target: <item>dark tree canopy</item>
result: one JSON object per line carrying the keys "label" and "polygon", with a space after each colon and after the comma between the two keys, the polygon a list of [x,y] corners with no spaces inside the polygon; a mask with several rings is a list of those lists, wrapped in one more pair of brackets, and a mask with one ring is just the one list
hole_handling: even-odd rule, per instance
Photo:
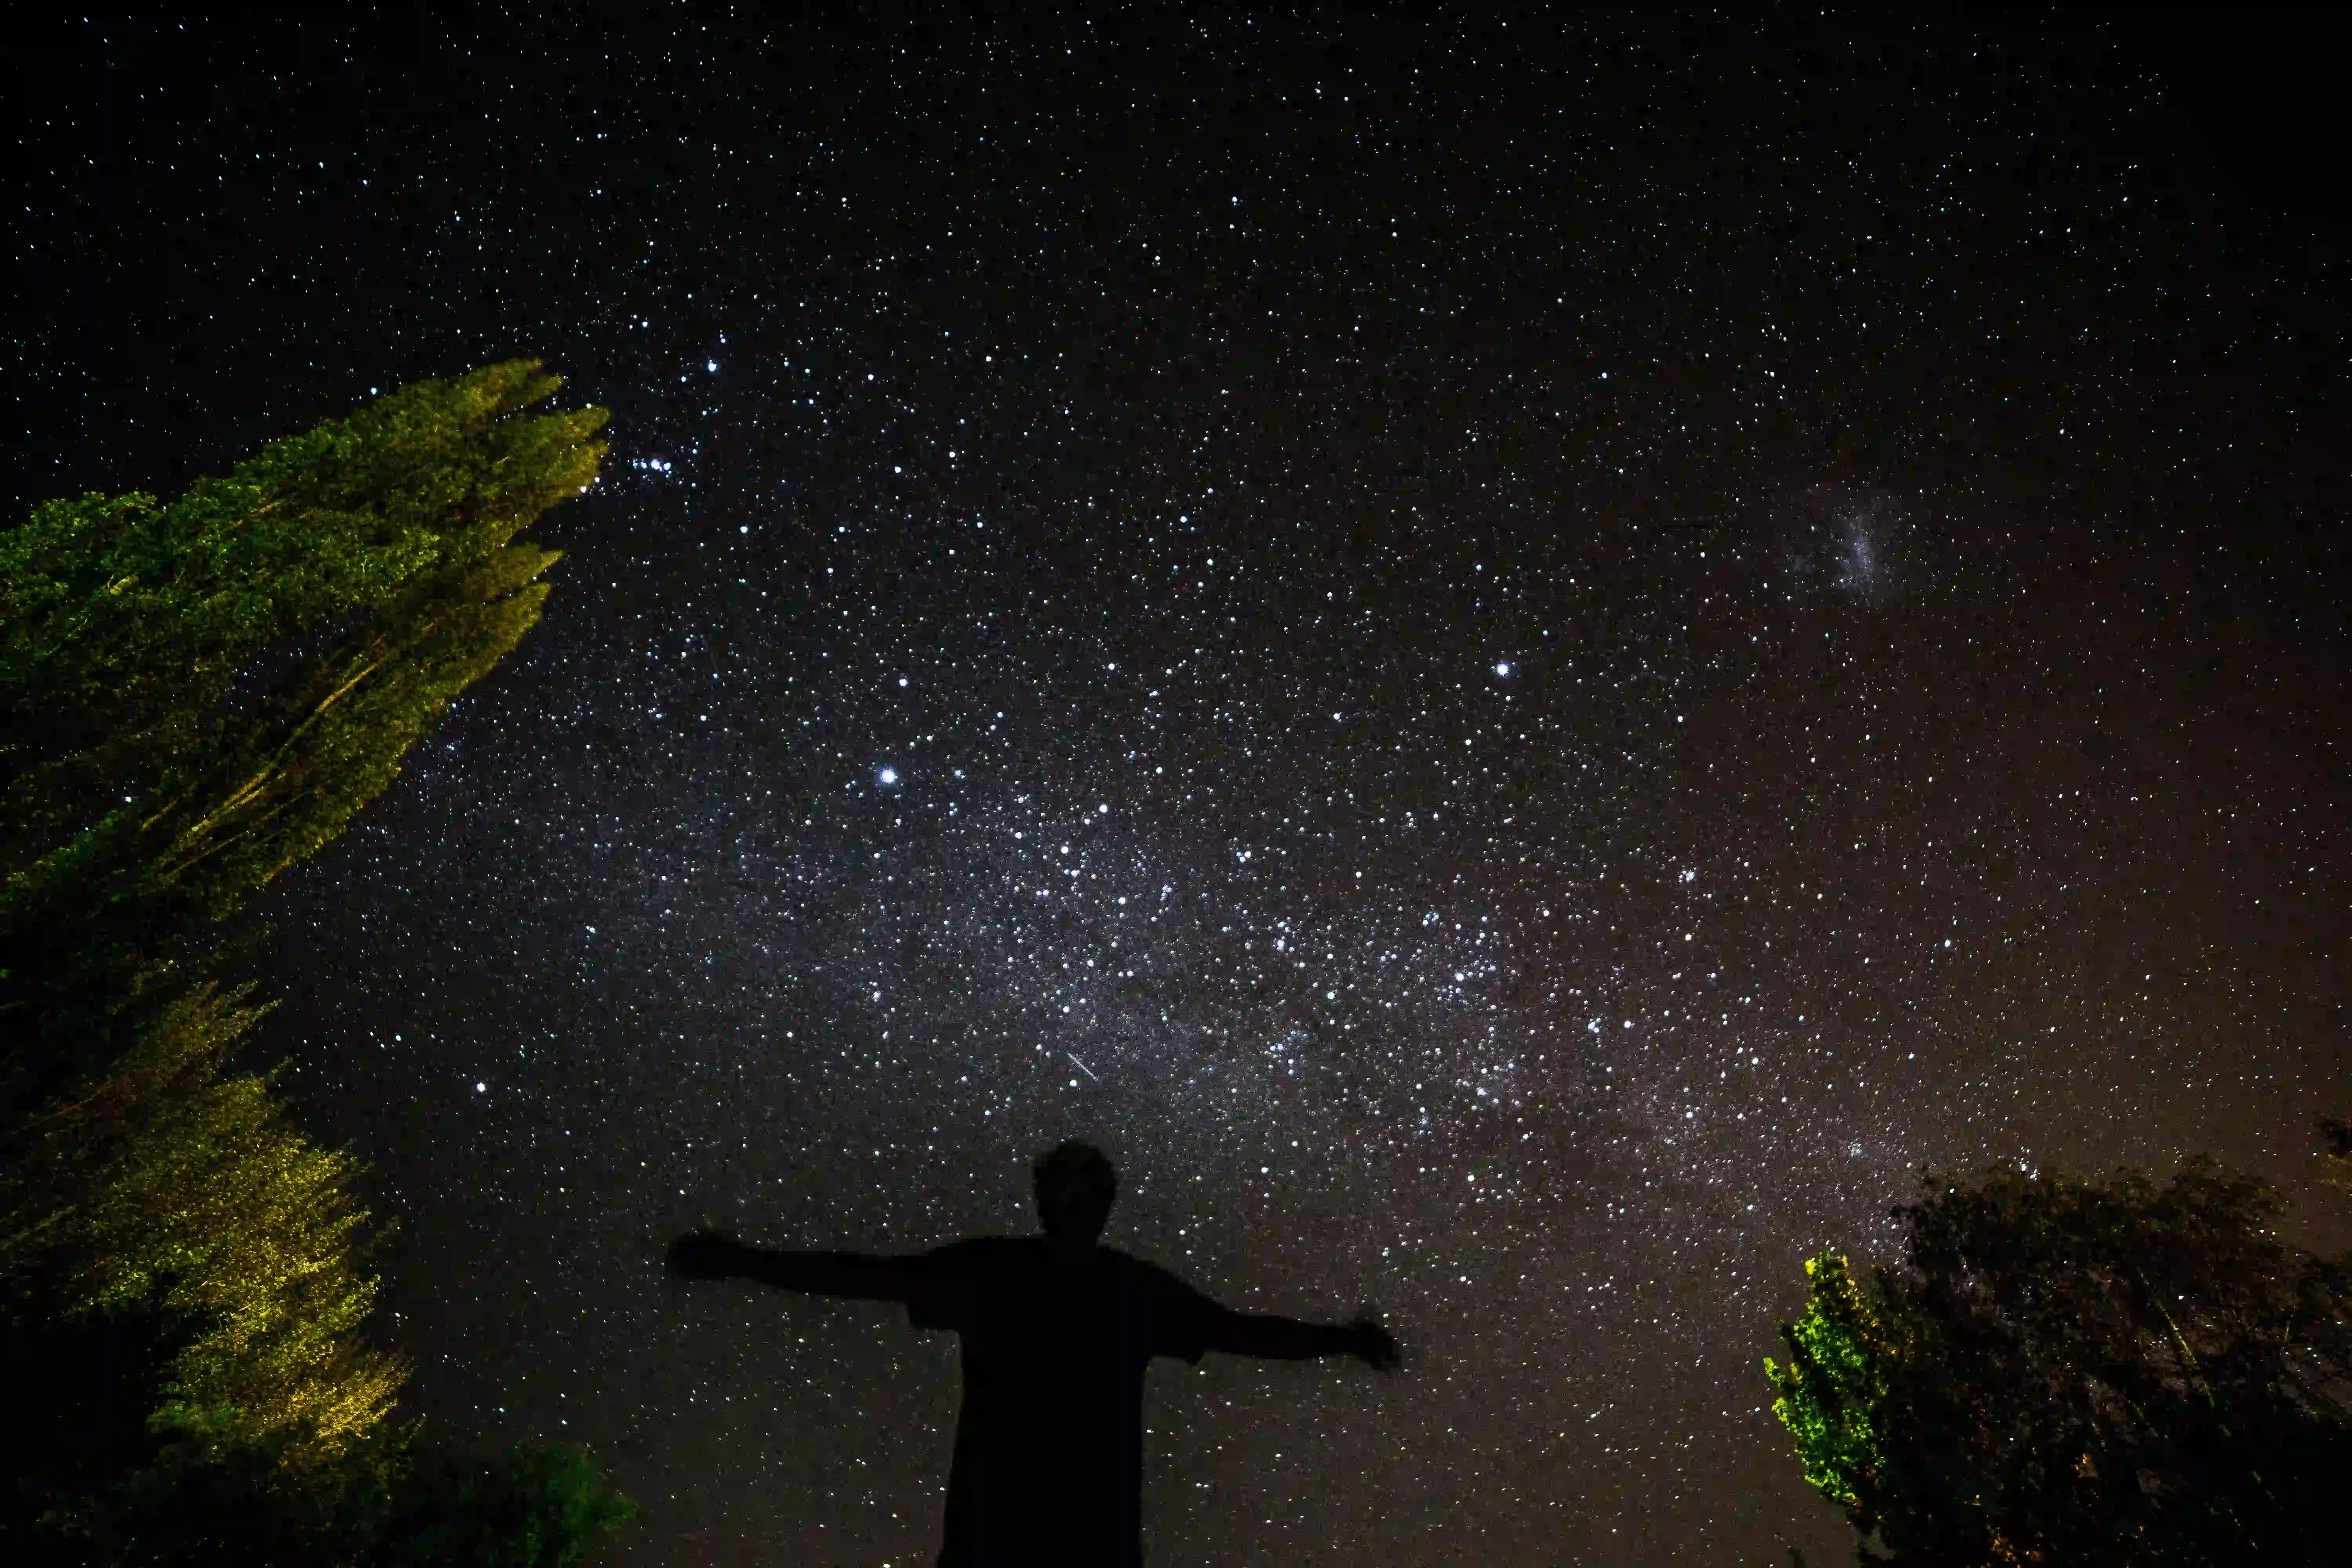
{"label": "dark tree canopy", "polygon": [[1807,1315],[1783,1331],[1790,1360],[1766,1365],[1809,1478],[1866,1537],[1865,1559],[1932,1568],[2016,1563],[2146,1565],[2255,1562],[2292,1564],[2343,1562],[2342,1484],[2352,1476],[2352,1267],[2291,1249],[2276,1237],[2281,1205],[2269,1188],[2199,1161],[2165,1184],[2128,1173],[2104,1184],[2011,1173],[1970,1187],[1944,1186],[1896,1213],[1908,1232],[1906,1263],[1858,1280],[1834,1254],[1814,1261]]}
{"label": "dark tree canopy", "polygon": [[2352,1124],[2334,1120],[2324,1120],[2319,1123],[2323,1150],[2321,1160],[2322,1180],[2352,1194]]}

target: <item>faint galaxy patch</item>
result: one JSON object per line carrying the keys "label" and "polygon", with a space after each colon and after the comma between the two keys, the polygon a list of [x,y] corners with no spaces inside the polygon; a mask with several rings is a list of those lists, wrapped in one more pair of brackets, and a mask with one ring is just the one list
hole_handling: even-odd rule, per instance
{"label": "faint galaxy patch", "polygon": [[1829,593],[1867,603],[1880,603],[1930,586],[1934,575],[1918,545],[1916,529],[1901,498],[1888,490],[1853,487],[1826,487],[1809,491],[1789,505],[1792,521],[1784,528],[1783,561],[1788,581],[1802,591]]}

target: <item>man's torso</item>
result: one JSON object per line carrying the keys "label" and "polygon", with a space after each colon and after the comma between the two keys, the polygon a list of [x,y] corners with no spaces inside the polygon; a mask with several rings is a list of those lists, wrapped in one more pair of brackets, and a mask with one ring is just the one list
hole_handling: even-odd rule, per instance
{"label": "man's torso", "polygon": [[1057,1250],[1036,1238],[981,1238],[941,1248],[926,1258],[925,1282],[909,1304],[917,1326],[952,1329],[961,1334],[964,1392],[947,1510],[942,1567],[997,1563],[1119,1564],[1139,1561],[1143,1375],[1155,1353],[1197,1360],[1222,1310],[1164,1270],[1110,1249]]}

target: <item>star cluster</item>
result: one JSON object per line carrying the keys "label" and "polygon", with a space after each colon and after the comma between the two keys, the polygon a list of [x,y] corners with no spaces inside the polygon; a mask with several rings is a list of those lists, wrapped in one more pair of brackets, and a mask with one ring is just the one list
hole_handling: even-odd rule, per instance
{"label": "star cluster", "polygon": [[1111,1237],[1239,1304],[1328,1317],[1377,1302],[1408,1345],[1404,1376],[1219,1362],[1152,1374],[1151,1561],[1668,1563],[1846,1550],[1776,1434],[1758,1367],[1820,1247],[1880,1252],[1922,1173],[2007,1163],[2086,1170],[2208,1150],[2292,1183],[2314,1119],[2347,1111],[2344,610],[2327,587],[2339,554],[2344,276],[2294,207],[2228,206],[2225,162],[2182,142],[2170,78],[2110,41],[1371,22],[1327,29],[1159,25],[476,30],[404,23],[235,35],[78,26],[35,110],[27,491],[167,487],[404,379],[531,352],[614,415],[605,478],[543,529],[567,552],[544,625],[415,757],[398,787],[278,898],[273,1045],[312,1124],[373,1163],[394,1340],[420,1359],[417,1405],[468,1436],[585,1440],[646,1506],[625,1561],[919,1563],[933,1549],[954,1404],[952,1346],[878,1309],[663,1287],[660,1241],[701,1218],[772,1244],[910,1249],[1026,1223],[1025,1162],[1065,1135],[1101,1141],[1127,1184]]}

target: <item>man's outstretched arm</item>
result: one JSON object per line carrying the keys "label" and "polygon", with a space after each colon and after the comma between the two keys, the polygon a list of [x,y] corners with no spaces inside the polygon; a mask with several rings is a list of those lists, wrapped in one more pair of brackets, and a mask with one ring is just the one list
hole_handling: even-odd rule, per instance
{"label": "man's outstretched arm", "polygon": [[1352,1355],[1382,1373],[1395,1370],[1401,1358],[1395,1340],[1375,1319],[1368,1315],[1343,1325],[1310,1323],[1275,1315],[1229,1312],[1207,1343],[1210,1349],[1271,1359],[1305,1359],[1342,1354]]}
{"label": "man's outstretched arm", "polygon": [[721,1233],[703,1230],[676,1238],[666,1251],[666,1265],[671,1273],[685,1279],[748,1279],[785,1289],[831,1296],[904,1301],[919,1282],[916,1260],[845,1252],[775,1250],[746,1247]]}

